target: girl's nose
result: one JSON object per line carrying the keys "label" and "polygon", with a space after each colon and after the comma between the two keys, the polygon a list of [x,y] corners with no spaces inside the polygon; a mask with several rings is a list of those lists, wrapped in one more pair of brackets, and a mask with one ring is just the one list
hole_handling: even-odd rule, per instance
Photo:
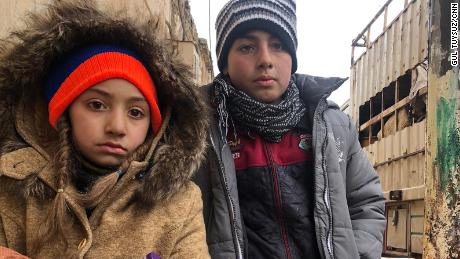
{"label": "girl's nose", "polygon": [[106,133],[117,136],[124,136],[126,133],[126,116],[124,116],[124,112],[120,110],[113,110],[109,115],[107,119],[106,120]]}

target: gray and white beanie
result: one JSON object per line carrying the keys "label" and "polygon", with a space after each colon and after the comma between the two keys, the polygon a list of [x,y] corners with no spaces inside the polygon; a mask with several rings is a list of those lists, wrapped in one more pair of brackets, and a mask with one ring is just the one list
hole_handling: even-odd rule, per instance
{"label": "gray and white beanie", "polygon": [[295,0],[230,0],[222,9],[218,15],[216,22],[217,43],[216,50],[219,70],[222,72],[226,66],[229,50],[234,40],[235,40],[243,34],[252,30],[262,30],[271,33],[279,38],[284,44],[291,56],[292,60],[292,73],[296,72],[297,66],[296,52],[297,46],[296,23],[296,5]]}

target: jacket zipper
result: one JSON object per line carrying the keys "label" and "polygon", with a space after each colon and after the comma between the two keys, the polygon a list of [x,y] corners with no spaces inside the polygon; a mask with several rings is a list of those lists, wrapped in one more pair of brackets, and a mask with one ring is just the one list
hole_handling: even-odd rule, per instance
{"label": "jacket zipper", "polygon": [[[329,227],[327,231],[326,238],[326,245],[330,258],[334,259],[332,244],[332,231],[333,227],[332,218],[332,214],[330,204],[330,195],[328,179],[326,168],[326,161],[324,157],[325,154],[328,141],[328,130],[327,125],[324,119],[324,108],[321,113],[321,117],[320,119],[318,114],[317,116],[317,120],[323,120],[326,133],[324,139],[321,152],[322,152],[322,167],[324,174],[325,189],[324,190],[323,197],[327,211],[329,222]],[[319,105],[325,102],[325,98],[322,98]]]}
{"label": "jacket zipper", "polygon": [[228,200],[230,204],[232,225],[233,229],[233,233],[236,239],[236,243],[237,255],[239,259],[243,259],[242,249],[241,248],[239,236],[236,225],[236,216],[234,203],[229,193],[228,181],[225,175],[224,167],[221,160],[218,155],[217,152],[217,148],[212,137],[213,136],[209,136],[212,144],[214,152],[215,151],[217,159],[219,166],[221,179],[224,183],[225,190],[225,195]]}
{"label": "jacket zipper", "polygon": [[275,165],[273,161],[272,155],[269,149],[268,144],[264,142],[264,146],[267,158],[268,158],[270,164],[274,187],[274,194],[275,204],[277,211],[277,215],[279,223],[281,230],[281,235],[283,240],[286,256],[289,259],[293,258],[292,257],[288,240],[287,233],[284,223],[283,218],[282,208],[279,187],[278,179],[276,170]]}

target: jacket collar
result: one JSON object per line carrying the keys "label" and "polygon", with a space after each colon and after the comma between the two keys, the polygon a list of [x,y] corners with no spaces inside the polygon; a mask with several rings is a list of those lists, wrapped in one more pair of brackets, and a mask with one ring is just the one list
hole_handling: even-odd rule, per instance
{"label": "jacket collar", "polygon": [[324,77],[314,76],[303,74],[294,74],[293,76],[296,83],[299,89],[301,97],[305,103],[317,103],[321,98],[325,97],[327,98],[330,94],[341,86],[349,78],[331,77]]}

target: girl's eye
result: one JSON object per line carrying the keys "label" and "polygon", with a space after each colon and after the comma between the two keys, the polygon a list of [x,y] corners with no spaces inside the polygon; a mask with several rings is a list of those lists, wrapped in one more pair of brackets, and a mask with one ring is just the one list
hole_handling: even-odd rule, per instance
{"label": "girl's eye", "polygon": [[136,119],[140,119],[144,117],[144,115],[145,115],[143,111],[137,108],[132,108],[134,109],[130,109],[128,113],[129,115],[130,116]]}
{"label": "girl's eye", "polygon": [[89,101],[88,105],[90,108],[90,109],[98,111],[98,110],[102,110],[106,109],[106,106],[100,101],[94,100],[90,102]]}

